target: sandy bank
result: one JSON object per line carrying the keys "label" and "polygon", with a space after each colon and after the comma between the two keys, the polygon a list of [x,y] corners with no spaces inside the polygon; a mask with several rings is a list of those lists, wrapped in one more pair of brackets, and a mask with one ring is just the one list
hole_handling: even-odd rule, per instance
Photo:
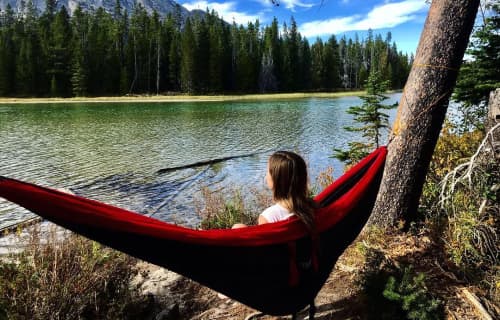
{"label": "sandy bank", "polygon": [[365,93],[362,91],[349,91],[347,92],[332,92],[298,93],[259,94],[237,95],[159,95],[147,96],[143,95],[131,96],[103,97],[85,97],[63,98],[0,98],[0,104],[45,104],[78,103],[128,103],[135,102],[139,103],[172,102],[196,102],[239,101],[292,99],[315,98],[334,98],[350,96],[355,96]]}

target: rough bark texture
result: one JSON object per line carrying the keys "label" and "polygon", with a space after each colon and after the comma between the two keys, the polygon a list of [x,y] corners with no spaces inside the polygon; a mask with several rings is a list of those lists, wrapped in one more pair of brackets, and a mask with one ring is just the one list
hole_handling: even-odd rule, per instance
{"label": "rough bark texture", "polygon": [[382,225],[393,225],[402,218],[407,223],[415,218],[425,177],[445,116],[448,104],[471,32],[479,4],[479,0],[433,0],[420,39],[413,65],[402,96],[391,136],[385,170],[380,190],[370,222]]}
{"label": "rough bark texture", "polygon": [[486,130],[487,131],[493,127],[498,123],[500,122],[500,87],[495,90],[490,92],[488,108],[488,116]]}
{"label": "rough bark texture", "polygon": [[[488,108],[488,117],[486,127],[487,132],[491,130],[494,126],[500,123],[500,87],[495,90],[490,92]],[[500,160],[500,130],[496,130],[492,133],[493,137],[492,142],[492,146],[495,151],[495,155],[497,155],[497,160]]]}

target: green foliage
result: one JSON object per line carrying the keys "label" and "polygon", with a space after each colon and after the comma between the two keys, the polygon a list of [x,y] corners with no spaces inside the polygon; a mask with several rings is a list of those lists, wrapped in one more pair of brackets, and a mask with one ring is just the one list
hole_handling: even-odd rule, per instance
{"label": "green foliage", "polygon": [[415,275],[410,266],[404,268],[404,269],[397,279],[395,276],[390,276],[387,281],[385,288],[383,292],[383,296],[390,301],[396,302],[406,314],[406,319],[419,320],[444,319],[443,314],[439,310],[441,304],[439,300],[434,299],[429,295],[428,290],[425,284],[425,274],[421,273]]}
{"label": "green foliage", "polygon": [[183,34],[182,32],[181,45],[182,54],[181,57],[181,67],[180,72],[182,89],[186,92],[194,92],[195,88],[195,82],[196,72],[195,65],[195,51],[196,47],[194,34],[193,32],[191,20],[187,19],[185,24]]}
{"label": "green foliage", "polygon": [[74,67],[73,74],[71,79],[72,87],[73,94],[78,97],[86,96],[88,91],[87,90],[87,78],[86,71],[83,65],[80,61],[76,61]]}
{"label": "green foliage", "polygon": [[411,265],[398,268],[385,262],[383,253],[377,250],[371,249],[366,252],[366,263],[361,276],[360,283],[366,298],[369,310],[369,319],[405,319],[418,320],[445,319],[441,302],[430,295],[425,283],[425,274],[421,273],[417,274],[414,273]]}
{"label": "green foliage", "polygon": [[347,150],[339,149],[335,148],[333,157],[347,164],[347,165],[351,165],[357,162],[369,154],[368,149],[366,144],[360,142],[352,141],[347,143],[349,148]]}
{"label": "green foliage", "polygon": [[228,199],[224,198],[222,194],[218,193],[214,193],[207,189],[203,189],[204,207],[205,208],[197,210],[202,218],[200,226],[203,229],[224,229],[231,228],[234,224],[241,223],[248,225],[251,225],[255,223],[255,215],[247,211],[245,207],[243,198],[240,192],[236,191],[232,192],[232,197]]}
{"label": "green foliage", "polygon": [[138,3],[130,14],[117,3],[110,14],[101,8],[85,12],[78,6],[71,17],[63,6],[59,11],[53,0],[40,16],[31,1],[26,2],[23,14],[17,15],[9,6],[5,12],[0,12],[0,96],[89,96],[173,92],[205,93],[298,91],[351,89],[360,88],[371,70],[379,70],[385,80],[391,80],[394,88],[401,88],[409,72],[407,56],[398,51],[396,46],[378,36],[364,40],[343,38],[339,43],[333,35],[324,45],[319,38],[312,46],[299,32],[294,18],[280,29],[277,18],[268,26],[262,26],[258,20],[245,26],[226,23],[213,11],[183,22],[179,11],[160,18],[157,12],[149,13]]}
{"label": "green foliage", "polygon": [[[443,253],[449,259],[450,265],[454,265],[457,275],[471,284],[480,285],[492,300],[499,301],[498,278],[497,266],[499,253],[498,234],[499,217],[498,200],[499,195],[498,186],[500,179],[500,166],[495,158],[494,149],[487,146],[494,145],[493,141],[488,142],[478,151],[485,134],[479,130],[461,133],[451,123],[446,123],[436,146],[424,187],[420,206],[431,226],[431,231],[443,246]],[[473,162],[470,157],[476,154]],[[473,163],[473,167],[466,165]]]}
{"label": "green foliage", "polygon": [[7,317],[7,313],[6,308],[1,302],[0,304],[0,320],[5,320],[9,319]]}
{"label": "green foliage", "polygon": [[420,204],[420,210],[424,212],[425,217],[430,218],[440,216],[441,212],[440,206],[438,205],[440,192],[440,188],[439,184],[446,174],[466,159],[473,155],[485,135],[478,130],[470,132],[461,133],[457,133],[457,127],[446,120],[435,148],[423,188]]}
{"label": "green foliage", "polygon": [[448,220],[448,225],[445,229],[444,238],[446,242],[445,248],[449,256],[459,269],[473,279],[480,278],[486,273],[497,265],[500,252],[498,231],[500,210],[498,206],[500,171],[500,166],[497,160],[499,155],[494,153],[492,148],[485,147],[483,143],[477,153],[466,162],[454,168],[451,175],[447,175],[441,183],[440,204],[443,216]]}
{"label": "green foliage", "polygon": [[202,190],[202,199],[197,199],[196,202],[197,211],[202,219],[200,226],[203,229],[224,229],[231,228],[234,224],[241,223],[248,225],[252,225],[256,223],[257,214],[263,211],[265,208],[270,206],[272,202],[269,192],[261,190],[253,190],[249,193],[253,196],[244,198],[239,190],[234,190],[228,197],[219,192],[213,192],[206,188]]}
{"label": "green foliage", "polygon": [[47,236],[47,243],[42,243],[40,231],[36,230],[30,231],[30,238],[24,251],[20,253],[11,255],[5,259],[0,260],[0,320],[5,316],[9,319],[45,319],[62,318],[69,319],[126,318],[124,311],[126,304],[131,301],[135,294],[129,287],[129,281],[134,272],[132,259],[122,254],[104,247],[97,243],[75,235],[66,235],[62,239],[60,235],[52,233]]}
{"label": "green foliage", "polygon": [[382,94],[387,90],[389,83],[383,80],[379,72],[373,71],[369,76],[366,85],[366,95],[360,96],[363,101],[362,106],[352,106],[346,111],[350,114],[354,115],[354,121],[362,126],[350,127],[344,127],[345,130],[357,132],[362,132],[362,136],[365,138],[365,142],[349,142],[349,150],[334,149],[334,157],[349,164],[357,162],[369,153],[373,149],[379,147],[380,141],[382,134],[382,130],[388,128],[388,115],[382,110],[392,109],[396,105],[385,105],[381,103],[388,98]]}
{"label": "green foliage", "polygon": [[484,122],[487,111],[487,107],[490,91],[500,87],[500,57],[497,52],[500,52],[500,1],[496,0],[488,3],[486,9],[489,9],[483,25],[478,28],[471,37],[467,54],[471,56],[470,60],[463,63],[461,68],[453,96],[454,101],[461,102],[460,109],[464,119],[461,125],[461,130],[478,129],[484,130]]}
{"label": "green foliage", "polygon": [[72,45],[72,29],[70,23],[70,17],[64,6],[63,6],[56,15],[50,27],[51,35],[48,47],[48,68],[47,72],[51,80],[51,96],[70,96],[72,92],[71,87]]}

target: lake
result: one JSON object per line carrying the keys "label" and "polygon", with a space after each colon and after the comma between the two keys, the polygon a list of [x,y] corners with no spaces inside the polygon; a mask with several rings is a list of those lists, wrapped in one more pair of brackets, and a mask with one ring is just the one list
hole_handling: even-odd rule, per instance
{"label": "lake", "polygon": [[[291,100],[224,102],[57,104],[0,105],[0,175],[56,188],[68,188],[76,194],[115,205],[163,220],[189,226],[196,226],[200,220],[195,211],[195,199],[201,199],[200,191],[206,187],[218,192],[239,188],[244,195],[256,188],[263,188],[267,159],[272,152],[281,149],[296,151],[307,160],[312,185],[320,172],[332,165],[336,177],[342,173],[343,164],[331,157],[334,148],[346,148],[349,141],[359,140],[359,134],[346,131],[342,128],[353,124],[352,116],[346,113],[348,107],[362,103],[358,97],[314,98]],[[31,217],[31,213],[0,198],[0,228]],[[161,173],[157,170],[219,158],[253,154],[253,156],[235,158],[215,164]],[[387,104],[397,102],[401,94],[390,94]],[[392,123],[396,110],[389,111]]]}

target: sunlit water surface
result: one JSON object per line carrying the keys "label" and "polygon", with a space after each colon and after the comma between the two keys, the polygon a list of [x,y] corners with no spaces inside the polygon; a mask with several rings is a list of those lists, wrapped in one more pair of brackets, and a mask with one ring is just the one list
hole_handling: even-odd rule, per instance
{"label": "sunlit water surface", "polygon": [[[200,192],[203,187],[222,192],[237,188],[245,195],[256,189],[263,189],[266,161],[273,151],[283,149],[295,151],[304,156],[309,166],[310,180],[313,185],[319,172],[331,166],[335,176],[341,175],[343,164],[330,157],[334,148],[346,148],[349,141],[359,140],[359,134],[346,131],[342,127],[353,125],[352,115],[345,113],[348,107],[362,103],[357,96],[333,99],[308,99],[284,101],[168,103],[72,104],[0,105],[0,175],[56,188],[68,188],[76,194],[115,205],[170,222],[196,227],[199,222],[195,204],[202,198]],[[0,199],[0,228],[30,218],[32,214],[4,199]],[[257,153],[253,156],[232,159],[215,164],[160,174],[157,170],[218,158],[250,154]],[[396,103],[401,94],[391,94],[387,103]],[[391,123],[396,110],[390,110]]]}

